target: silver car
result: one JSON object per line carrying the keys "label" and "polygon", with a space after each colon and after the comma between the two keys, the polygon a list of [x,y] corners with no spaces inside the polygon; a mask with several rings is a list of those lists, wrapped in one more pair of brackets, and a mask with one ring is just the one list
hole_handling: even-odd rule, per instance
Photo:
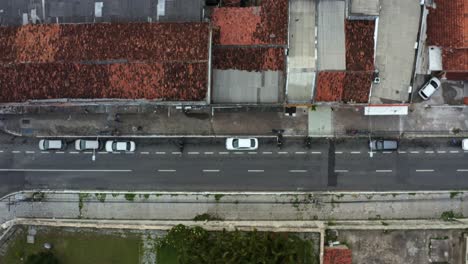
{"label": "silver car", "polygon": [[57,140],[47,139],[43,139],[39,141],[39,149],[42,150],[64,150],[66,146],[66,144],[64,140],[60,140],[56,139]]}
{"label": "silver car", "polygon": [[369,148],[371,151],[386,150],[397,150],[398,148],[398,141],[396,140],[391,140],[379,139],[377,140],[370,140],[369,143]]}

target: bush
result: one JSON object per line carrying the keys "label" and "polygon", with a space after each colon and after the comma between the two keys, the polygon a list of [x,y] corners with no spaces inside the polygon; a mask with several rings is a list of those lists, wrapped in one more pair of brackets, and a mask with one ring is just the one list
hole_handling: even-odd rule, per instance
{"label": "bush", "polygon": [[28,256],[26,260],[25,264],[58,264],[59,262],[58,260],[52,252],[48,251],[46,252],[41,252],[34,254]]}

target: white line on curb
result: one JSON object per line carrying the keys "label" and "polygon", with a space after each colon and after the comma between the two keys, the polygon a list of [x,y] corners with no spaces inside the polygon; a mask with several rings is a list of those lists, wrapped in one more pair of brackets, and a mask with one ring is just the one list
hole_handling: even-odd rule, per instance
{"label": "white line on curb", "polygon": [[304,173],[308,171],[306,170],[289,170],[289,172],[294,173]]}
{"label": "white line on curb", "polygon": [[176,172],[176,170],[172,169],[158,169],[158,172]]}
{"label": "white line on curb", "polygon": [[416,169],[416,172],[434,172],[434,170],[432,169]]}
{"label": "white line on curb", "polygon": [[348,170],[336,170],[334,171],[338,173],[343,172],[341,173],[350,172]]}
{"label": "white line on curb", "polygon": [[393,171],[391,170],[376,170],[376,172],[381,173],[388,173]]}
{"label": "white line on curb", "polygon": [[204,169],[203,172],[218,172],[221,170],[217,169]]}
{"label": "white line on curb", "polygon": [[248,170],[248,172],[252,172],[256,173],[260,172],[264,172],[264,170]]}
{"label": "white line on curb", "polygon": [[134,170],[90,170],[84,169],[86,170],[72,169],[0,169],[0,171],[22,172],[131,172]]}

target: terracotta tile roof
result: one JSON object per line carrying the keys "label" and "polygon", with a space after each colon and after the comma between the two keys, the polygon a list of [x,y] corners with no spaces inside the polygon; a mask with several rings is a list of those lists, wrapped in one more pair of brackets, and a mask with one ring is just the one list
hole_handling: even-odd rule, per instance
{"label": "terracotta tile roof", "polygon": [[371,87],[372,82],[373,72],[347,72],[345,77],[342,101],[346,102],[355,103],[367,103],[369,99],[369,95]]}
{"label": "terracotta tile roof", "polygon": [[352,253],[350,249],[338,248],[334,248],[326,247],[324,251],[324,259],[323,263],[326,264],[352,264]]}
{"label": "terracotta tile roof", "polygon": [[268,44],[287,45],[288,13],[288,0],[262,0],[260,6],[256,7],[231,7],[215,8],[212,18],[213,25],[219,28],[219,37],[214,40],[215,44],[228,45],[255,45]]}
{"label": "terracotta tile roof", "polygon": [[315,101],[322,102],[336,102],[341,101],[344,85],[344,81],[346,73],[341,71],[334,71],[326,72],[328,71],[319,72],[318,77],[316,89]]}
{"label": "terracotta tile roof", "polygon": [[207,90],[207,63],[179,63],[156,63],[148,64],[144,63],[86,64],[64,63],[43,63],[0,65],[0,102],[20,102],[33,99],[80,98],[112,98],[135,99],[186,100],[204,100]]}
{"label": "terracotta tile roof", "polygon": [[20,27],[0,27],[0,36],[1,42],[0,47],[0,62],[52,62],[56,61],[73,62],[111,60],[146,61],[155,61],[159,62],[170,61],[195,61],[208,59],[208,23],[138,23],[114,24],[100,23],[96,24],[28,25]]}
{"label": "terracotta tile roof", "polygon": [[285,67],[285,56],[283,48],[272,48],[258,47],[238,48],[218,47],[213,49],[213,69],[233,69],[251,71],[264,71],[268,70],[277,71],[284,71]]}
{"label": "terracotta tile roof", "polygon": [[468,48],[468,1],[464,0],[435,0],[436,8],[429,10],[429,14],[427,20],[427,33],[429,45],[434,45],[442,47],[459,48]]}
{"label": "terracotta tile roof", "polygon": [[374,38],[375,22],[372,20],[346,20],[345,26],[346,44],[346,69],[349,71],[370,71],[374,70]]}
{"label": "terracotta tile roof", "polygon": [[446,71],[468,71],[468,48],[464,48],[466,49],[443,49],[442,53],[442,57],[443,69]]}

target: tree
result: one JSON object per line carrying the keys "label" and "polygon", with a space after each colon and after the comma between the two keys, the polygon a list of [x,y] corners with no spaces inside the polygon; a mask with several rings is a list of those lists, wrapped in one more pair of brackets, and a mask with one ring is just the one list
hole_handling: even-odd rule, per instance
{"label": "tree", "polygon": [[59,261],[51,251],[44,251],[46,252],[41,252],[34,254],[28,256],[26,260],[25,264],[59,264]]}

